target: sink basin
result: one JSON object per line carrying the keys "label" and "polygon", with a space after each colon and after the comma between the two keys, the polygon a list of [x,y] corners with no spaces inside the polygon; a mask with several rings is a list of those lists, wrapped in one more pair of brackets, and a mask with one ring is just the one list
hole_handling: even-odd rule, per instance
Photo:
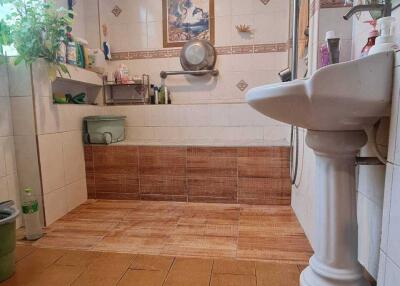
{"label": "sink basin", "polygon": [[374,124],[378,119],[386,114],[391,101],[393,71],[394,61],[394,52],[387,52],[369,56],[361,59],[328,66],[319,70],[309,79],[262,86],[251,89],[246,96],[247,102],[255,109],[265,115],[279,121],[316,131],[334,131],[361,130]]}

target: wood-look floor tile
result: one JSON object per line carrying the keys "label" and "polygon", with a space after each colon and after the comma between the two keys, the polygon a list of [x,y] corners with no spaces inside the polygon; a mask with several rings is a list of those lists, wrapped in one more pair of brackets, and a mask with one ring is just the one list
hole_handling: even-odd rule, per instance
{"label": "wood-look floor tile", "polygon": [[165,255],[173,255],[201,257],[208,257],[212,258],[219,257],[236,257],[237,238],[235,237],[202,236],[184,235],[172,235],[165,247],[160,254]]}
{"label": "wood-look floor tile", "polygon": [[139,270],[128,270],[122,278],[117,285],[120,286],[130,286],[134,285],[147,286],[162,286],[166,275],[167,274],[163,271],[159,271]]}
{"label": "wood-look floor tile", "polygon": [[171,257],[156,256],[148,255],[136,255],[132,264],[129,268],[135,270],[140,270],[163,271],[168,272],[175,258]]}
{"label": "wood-look floor tile", "polygon": [[270,263],[256,262],[257,280],[257,286],[299,286],[299,280],[300,274],[296,265],[274,264]]}
{"label": "wood-look floor tile", "polygon": [[226,285],[233,286],[256,286],[257,284],[255,275],[244,275],[224,274],[213,274],[211,280],[210,286],[228,286]]}
{"label": "wood-look floor tile", "polygon": [[99,255],[99,253],[90,251],[80,251],[72,250],[74,251],[69,251],[64,254],[55,264],[57,265],[64,266],[76,266],[85,267],[87,266],[95,260]]}
{"label": "wood-look floor tile", "polygon": [[208,286],[210,281],[212,267],[213,261],[209,259],[200,259],[180,258],[176,258],[164,284],[166,286]]}
{"label": "wood-look floor tile", "polygon": [[24,258],[33,252],[36,249],[32,246],[26,245],[17,245],[16,248],[15,252],[16,260],[17,262]]}
{"label": "wood-look floor tile", "polygon": [[214,262],[213,269],[213,273],[216,274],[226,274],[247,275],[255,275],[255,263],[252,261],[246,261],[231,259],[230,260],[224,259],[215,259]]}
{"label": "wood-look floor tile", "polygon": [[79,276],[84,270],[84,268],[77,266],[68,266],[56,265],[52,265],[47,268],[39,275],[26,284],[26,286],[55,286],[53,285],[62,286],[68,286],[72,284]]}
{"label": "wood-look floor tile", "polygon": [[65,252],[61,250],[49,249],[35,249],[31,254],[22,259],[16,263],[16,274],[3,285],[25,285],[31,281],[31,279],[35,279],[47,268],[56,262]]}

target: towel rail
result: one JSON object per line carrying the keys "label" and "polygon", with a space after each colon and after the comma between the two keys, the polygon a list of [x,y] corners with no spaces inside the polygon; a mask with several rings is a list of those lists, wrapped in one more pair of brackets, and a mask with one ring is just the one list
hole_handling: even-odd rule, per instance
{"label": "towel rail", "polygon": [[213,76],[218,76],[219,74],[219,70],[200,70],[196,71],[162,71],[161,70],[160,77],[164,79],[172,75],[188,75],[201,76],[205,75],[210,74]]}

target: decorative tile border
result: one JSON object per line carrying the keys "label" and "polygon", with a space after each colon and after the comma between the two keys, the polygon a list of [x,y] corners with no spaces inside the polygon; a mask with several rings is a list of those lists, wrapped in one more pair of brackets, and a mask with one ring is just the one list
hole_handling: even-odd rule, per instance
{"label": "decorative tile border", "polygon": [[[272,44],[243,45],[216,47],[217,54],[220,55],[245,54],[261,53],[284,52],[289,49],[289,43],[274,43]],[[140,51],[124,52],[112,53],[112,61],[125,60],[150,59],[165,58],[170,58],[179,57],[181,49],[179,48],[174,48],[172,49],[153,50],[145,51]]]}

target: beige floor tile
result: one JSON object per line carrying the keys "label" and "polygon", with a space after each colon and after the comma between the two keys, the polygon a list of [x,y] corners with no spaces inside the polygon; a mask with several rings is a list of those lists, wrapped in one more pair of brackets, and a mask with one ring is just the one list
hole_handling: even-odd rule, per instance
{"label": "beige floor tile", "polygon": [[272,263],[256,262],[257,286],[299,286],[299,280],[300,274],[297,265],[273,264]]}
{"label": "beige floor tile", "polygon": [[210,285],[213,286],[255,286],[257,285],[256,281],[256,277],[253,275],[244,275],[224,274],[213,274]]}
{"label": "beige floor tile", "polygon": [[55,286],[53,285],[62,286],[68,286],[72,284],[84,270],[82,267],[76,266],[70,266],[52,265],[47,268],[39,275],[34,279],[26,284],[26,286]]}
{"label": "beige floor tile", "polygon": [[134,285],[147,286],[162,286],[166,275],[166,272],[162,271],[140,270],[128,270],[122,278],[118,284],[118,286],[130,286]]}
{"label": "beige floor tile", "polygon": [[216,260],[218,259],[214,260],[213,270],[213,274],[226,274],[247,275],[255,275],[255,262],[250,261],[228,260]]}
{"label": "beige floor tile", "polygon": [[157,270],[161,271],[168,272],[175,258],[171,257],[154,256],[148,255],[136,255],[133,262],[130,267],[130,269],[137,270],[149,270],[153,271]]}

